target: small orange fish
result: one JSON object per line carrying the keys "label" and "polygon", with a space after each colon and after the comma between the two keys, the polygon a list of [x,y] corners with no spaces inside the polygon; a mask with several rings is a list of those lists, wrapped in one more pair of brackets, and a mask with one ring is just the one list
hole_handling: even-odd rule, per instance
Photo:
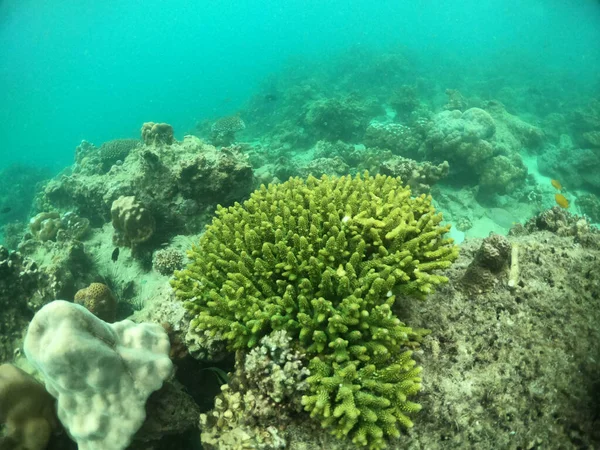
{"label": "small orange fish", "polygon": [[563,188],[561,184],[558,180],[554,179],[552,179],[551,182],[552,186],[556,189],[558,190],[562,190]]}
{"label": "small orange fish", "polygon": [[569,207],[569,202],[565,196],[561,194],[557,193],[555,195],[555,200],[558,205],[562,208],[566,208],[565,209]]}

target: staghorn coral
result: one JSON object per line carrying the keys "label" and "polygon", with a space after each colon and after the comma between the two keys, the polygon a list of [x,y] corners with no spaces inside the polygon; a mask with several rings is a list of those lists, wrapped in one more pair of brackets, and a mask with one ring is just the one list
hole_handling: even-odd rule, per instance
{"label": "staghorn coral", "polygon": [[153,235],[155,228],[155,221],[150,211],[138,202],[136,200],[134,196],[122,196],[113,202],[111,209],[112,223],[115,231],[113,238],[115,245],[122,245],[134,248],[138,245],[146,241]]}
{"label": "staghorn coral", "polygon": [[74,295],[74,302],[83,306],[97,317],[106,322],[111,323],[115,321],[117,308],[117,300],[109,288],[104,283],[91,283],[88,287],[80,290]]}
{"label": "staghorn coral", "polygon": [[171,145],[174,141],[174,133],[173,128],[170,124],[162,123],[147,122],[142,125],[141,132],[141,138],[145,145],[151,146],[164,145]]}
{"label": "staghorn coral", "polygon": [[419,341],[422,333],[403,324],[391,311],[398,298],[425,296],[446,279],[434,272],[449,266],[458,254],[450,239],[443,238],[450,226],[440,226],[441,214],[436,214],[429,196],[411,197],[409,189],[401,185],[399,179],[383,176],[370,177],[367,172],[364,177],[310,177],[305,181],[295,178],[278,185],[263,186],[242,205],[218,209],[216,217],[197,245],[188,254],[192,262],[184,271],[176,272],[172,285],[193,316],[189,333],[202,334],[206,340],[224,339],[230,350],[246,350],[255,347],[265,335],[277,330],[286,330],[310,358],[309,393],[302,399],[305,409],[338,437],[348,436],[357,445],[383,448],[387,437],[399,437],[399,426],[413,426],[407,415],[420,409],[408,399],[420,389],[419,369],[404,348]]}

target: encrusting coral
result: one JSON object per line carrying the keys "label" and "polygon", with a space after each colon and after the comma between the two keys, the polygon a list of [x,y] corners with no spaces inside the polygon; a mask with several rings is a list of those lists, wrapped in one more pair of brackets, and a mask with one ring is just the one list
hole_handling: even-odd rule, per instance
{"label": "encrusting coral", "polygon": [[279,185],[262,186],[242,205],[220,208],[198,244],[187,253],[192,261],[187,269],[176,273],[172,285],[193,316],[190,330],[208,341],[219,338],[226,341],[230,350],[247,350],[257,346],[261,338],[277,330],[285,330],[299,345],[310,360],[309,392],[302,399],[305,409],[338,437],[349,436],[356,445],[383,448],[387,438],[400,436],[399,426],[412,427],[409,415],[421,408],[407,399],[420,390],[419,371],[407,347],[416,345],[424,331],[408,328],[391,311],[397,300],[427,295],[435,285],[445,282],[446,278],[433,272],[449,267],[459,252],[450,239],[443,238],[450,226],[441,226],[442,216],[434,210],[429,196],[412,197],[409,189],[396,178],[381,176],[372,177],[366,174],[354,177],[293,178]]}

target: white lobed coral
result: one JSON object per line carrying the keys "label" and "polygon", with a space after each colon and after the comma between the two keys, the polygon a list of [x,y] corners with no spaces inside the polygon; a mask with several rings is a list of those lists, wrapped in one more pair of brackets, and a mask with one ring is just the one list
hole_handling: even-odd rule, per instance
{"label": "white lobed coral", "polygon": [[110,324],[99,319],[82,306],[58,299],[43,307],[34,317],[28,329],[24,344],[25,355],[34,367],[43,375],[48,392],[57,399],[58,417],[78,446],[79,450],[121,450],[127,447],[146,418],[145,403],[150,394],[160,388],[172,372],[172,363],[169,358],[170,343],[167,334],[160,325],[147,323],[137,324],[128,320]]}

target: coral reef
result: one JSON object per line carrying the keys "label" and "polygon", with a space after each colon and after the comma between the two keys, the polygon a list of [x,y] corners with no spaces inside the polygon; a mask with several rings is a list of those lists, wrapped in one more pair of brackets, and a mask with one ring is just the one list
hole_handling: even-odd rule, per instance
{"label": "coral reef", "polygon": [[537,157],[538,167],[541,173],[549,177],[560,179],[563,185],[571,189],[586,189],[599,196],[600,194],[600,155],[597,151],[587,148],[574,148],[573,143],[569,140],[564,140],[560,146],[549,146]]}
{"label": "coral reef", "polygon": [[600,223],[600,199],[596,196],[592,194],[585,194],[577,197],[576,203],[583,214],[590,218],[592,222]]}
{"label": "coral reef", "polygon": [[135,324],[129,320],[108,324],[99,319],[82,306],[58,300],[47,305],[37,312],[29,326],[24,343],[24,352],[30,363],[42,374],[49,393],[57,399],[58,418],[81,449],[94,450],[108,449],[121,450],[126,448],[146,417],[145,404],[151,393],[159,389],[172,372],[172,364],[169,358],[169,340],[161,326],[154,324]]}
{"label": "coral reef", "polygon": [[62,216],[56,211],[50,212],[42,212],[30,219],[29,228],[33,237],[40,241],[56,241],[79,240],[85,237],[89,230],[89,220],[82,218],[71,212],[67,212]]}
{"label": "coral reef", "polygon": [[18,340],[21,336],[22,331],[32,316],[29,306],[30,299],[38,289],[41,283],[41,277],[37,263],[23,256],[18,252],[8,250],[4,247],[0,246],[0,361],[2,362],[11,360]]}
{"label": "coral reef", "polygon": [[223,117],[214,122],[211,127],[211,137],[210,142],[214,145],[227,147],[232,145],[235,141],[235,134],[240,131],[244,130],[246,126],[243,120],[237,115],[231,116]]}
{"label": "coral reef", "polygon": [[572,134],[577,145],[582,148],[596,148],[600,147],[600,100],[594,99],[583,105],[571,112],[569,119]]}
{"label": "coral reef", "polygon": [[496,283],[502,279],[502,274],[506,272],[511,256],[512,248],[510,242],[503,236],[496,234],[491,234],[489,237],[484,239],[476,253],[474,258],[465,272],[463,279],[464,286],[468,289],[474,289],[479,293],[490,289]]}
{"label": "coral reef", "polygon": [[[458,110],[444,111],[434,116],[424,145],[421,150],[424,156],[435,161],[448,160],[453,170],[453,179],[460,180],[464,184],[465,180],[478,185],[482,193],[506,194],[525,184],[527,170],[518,152],[524,143],[511,133],[506,120],[495,119],[491,114],[481,108],[471,108],[462,113]],[[507,114],[500,110],[496,117],[506,118]]]}
{"label": "coral reef", "polygon": [[319,177],[323,175],[340,176],[347,174],[349,170],[349,167],[341,157],[335,157],[333,158],[317,158],[301,166],[295,171],[294,175],[298,175],[304,178],[310,176]]}
{"label": "coral reef", "polygon": [[600,442],[597,425],[599,353],[600,330],[597,325],[600,318],[597,302],[600,292],[597,281],[600,274],[598,263],[600,236],[593,232],[587,238],[556,234],[549,231],[533,231],[528,235],[507,237],[513,250],[518,245],[520,278],[512,287],[503,275],[488,291],[465,287],[465,274],[482,244],[480,240],[468,240],[462,245],[459,259],[445,274],[451,279],[421,305],[409,305],[404,311],[408,323],[429,328],[432,333],[422,342],[423,354],[417,356],[427,382],[420,402],[427,413],[419,416],[418,424],[405,439],[404,448],[425,448],[433,450],[448,450],[470,448],[597,448]]}
{"label": "coral reef", "polygon": [[99,227],[111,218],[110,211],[113,202],[122,196],[134,196],[139,203],[151,210],[157,225],[155,235],[158,239],[168,239],[175,234],[186,232],[192,234],[202,229],[217,203],[226,205],[246,197],[252,189],[253,173],[246,156],[236,147],[218,150],[194,137],[188,135],[180,142],[175,142],[168,147],[140,145],[132,150],[122,165],[114,166],[108,174],[78,172],[72,169],[68,175],[64,173],[49,182],[38,196],[36,206],[39,211],[71,211],[90,220],[90,226]]}
{"label": "coral reef", "polygon": [[305,379],[309,374],[303,354],[292,347],[292,338],[282,329],[262,338],[259,344],[246,355],[239,351],[236,356],[236,371],[229,383],[221,387],[221,394],[215,399],[215,408],[208,413],[200,415],[200,421],[202,428],[202,442],[205,447],[223,450],[233,450],[237,448],[254,448],[261,449],[286,448],[288,437],[285,428],[293,422],[290,415],[299,413],[302,409],[299,395],[309,389]]}
{"label": "coral reef", "polygon": [[523,225],[517,225],[510,230],[510,234],[516,236],[531,233],[538,231],[549,231],[561,236],[573,236],[577,241],[589,239],[595,235],[600,236],[600,233],[597,228],[592,226],[586,218],[575,215],[560,207],[555,206],[551,208],[543,211],[531,218]]}
{"label": "coral reef", "polygon": [[98,156],[101,162],[103,172],[109,171],[112,166],[123,162],[132,150],[139,145],[139,141],[134,139],[116,139],[104,143],[98,150]]}
{"label": "coral reef", "polygon": [[416,109],[419,107],[420,103],[418,98],[416,85],[404,85],[394,91],[394,92],[389,100],[389,105],[395,110],[397,115],[396,118],[405,118]]}
{"label": "coral reef", "polygon": [[110,323],[114,322],[116,317],[117,301],[114,295],[108,287],[102,283],[92,283],[86,288],[77,291],[74,297],[74,302],[83,306],[101,320]]}
{"label": "coral reef", "polygon": [[133,249],[151,238],[155,231],[155,219],[151,212],[132,196],[121,196],[112,203],[111,210],[112,224],[114,228],[113,242],[117,245],[127,246]]}
{"label": "coral reef", "polygon": [[83,243],[77,240],[47,241],[42,242],[36,239],[30,234],[26,233],[18,247],[19,252],[38,263],[38,271],[40,275],[40,282],[35,293],[29,300],[30,307],[35,311],[48,301],[57,298],[73,298],[76,291],[88,285],[96,279],[97,273],[93,270],[92,257],[87,251]]}
{"label": "coral reef", "polygon": [[410,191],[392,177],[361,177],[292,179],[279,185],[263,186],[242,205],[217,209],[217,216],[189,255],[192,262],[185,271],[176,272],[172,285],[193,316],[189,330],[205,340],[224,339],[231,350],[246,350],[254,347],[271,331],[286,330],[299,344],[310,359],[309,393],[302,398],[305,409],[338,437],[348,436],[356,445],[384,446],[386,438],[399,436],[399,426],[410,427],[412,423],[407,415],[421,408],[407,399],[420,389],[419,369],[405,348],[420,341],[421,333],[404,325],[391,311],[397,297],[423,297],[446,278],[434,272],[449,266],[458,253],[451,240],[442,237],[450,228],[439,226],[441,215],[435,213],[429,196],[411,197]]}
{"label": "coral reef", "polygon": [[308,104],[306,113],[304,117],[304,122],[314,136],[318,139],[323,139],[333,141],[341,140],[348,142],[354,142],[360,139],[368,125],[369,117],[369,106],[360,101],[356,96],[346,96],[342,97],[320,98]]}
{"label": "coral reef", "polygon": [[38,381],[26,372],[10,364],[2,364],[0,368],[0,425],[4,425],[4,433],[0,440],[0,447],[4,449],[45,450],[47,446],[53,431],[57,431],[60,426],[56,415],[54,399]]}
{"label": "coral reef", "polygon": [[170,145],[174,143],[174,131],[171,125],[164,123],[147,122],[142,125],[141,132],[141,138],[145,145],[151,146]]}
{"label": "coral reef", "polygon": [[48,169],[39,167],[22,164],[11,164],[7,166],[0,168],[0,228],[5,224],[18,221],[23,222],[27,220],[29,216],[33,201],[40,184],[45,180],[49,179],[51,175]]}
{"label": "coral reef", "polygon": [[367,147],[372,147],[391,150],[393,154],[415,159],[418,155],[418,151],[425,139],[425,131],[423,127],[418,125],[410,126],[394,123],[385,123],[373,121],[369,124],[365,134],[364,142]]}
{"label": "coral reef", "polygon": [[81,143],[76,149],[75,154],[75,165],[70,169],[74,173],[89,175],[99,175],[104,174],[111,170],[113,166],[122,164],[130,153],[140,145],[140,141],[136,139],[116,139],[104,143],[98,148],[92,144],[84,140]]}
{"label": "coral reef", "polygon": [[395,177],[400,177],[404,184],[410,187],[414,195],[429,194],[431,186],[447,176],[449,172],[449,163],[445,161],[437,165],[427,162],[420,163],[413,160],[399,156],[394,156],[382,162],[379,172],[384,175]]}
{"label": "coral reef", "polygon": [[56,234],[61,227],[60,214],[54,211],[52,212],[43,212],[38,214],[30,220],[29,226],[32,234],[37,239],[41,241],[54,240],[56,239]]}
{"label": "coral reef", "polygon": [[446,89],[445,93],[448,98],[448,102],[442,107],[446,110],[458,110],[462,112],[468,108],[468,102],[460,92],[456,89]]}
{"label": "coral reef", "polygon": [[172,275],[175,270],[181,270],[184,265],[184,255],[180,251],[173,249],[163,249],[155,252],[153,256],[153,268],[161,274],[169,276]]}

